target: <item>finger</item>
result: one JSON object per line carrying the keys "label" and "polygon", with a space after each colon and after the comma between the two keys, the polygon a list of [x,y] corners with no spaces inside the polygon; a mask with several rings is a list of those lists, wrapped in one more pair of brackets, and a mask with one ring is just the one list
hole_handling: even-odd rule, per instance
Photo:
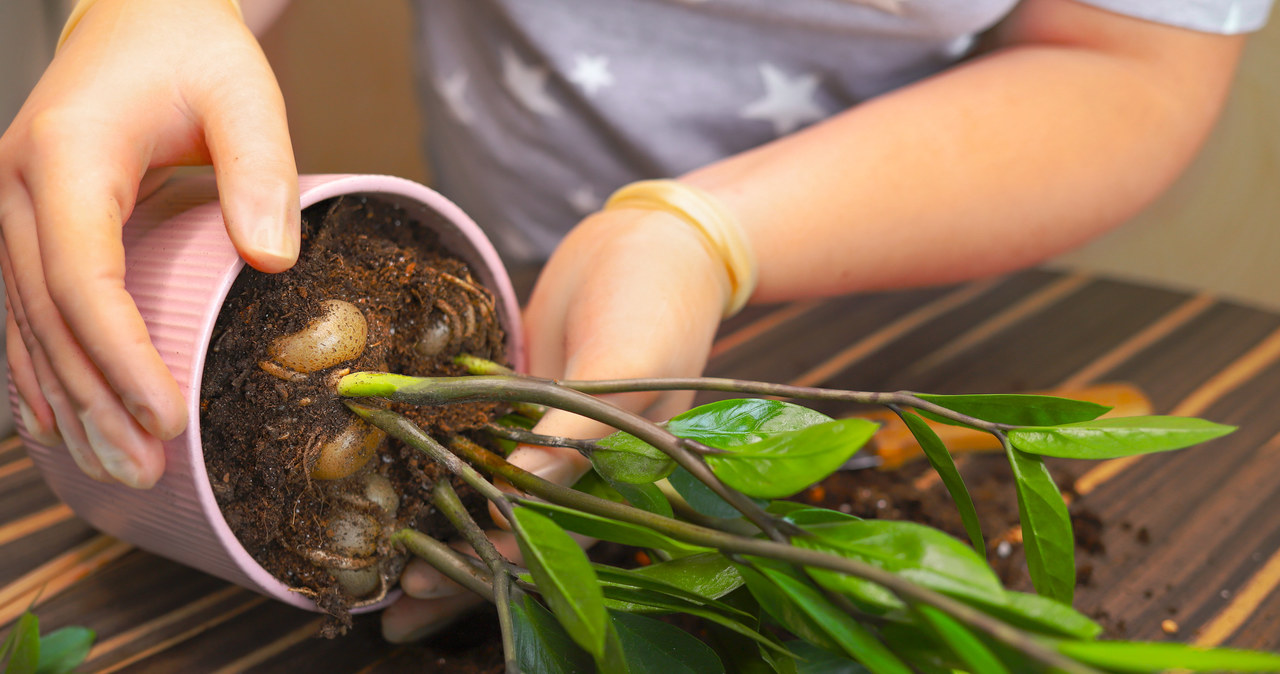
{"label": "finger", "polygon": [[471,592],[439,599],[417,599],[404,596],[381,613],[383,637],[391,643],[408,643],[425,638],[440,631],[459,617],[465,611],[479,605],[484,600]]}
{"label": "finger", "polygon": [[205,139],[215,171],[224,218],[231,240],[247,263],[260,271],[279,272],[291,267],[296,260],[300,245],[300,206],[297,175],[283,99],[273,74],[260,50],[241,55],[247,61],[195,94],[192,107],[205,129]]}
{"label": "finger", "polygon": [[56,430],[56,422],[53,411],[40,391],[30,356],[26,349],[12,310],[8,308],[10,302],[6,301],[7,312],[6,323],[6,354],[10,371],[10,376],[17,390],[19,412],[26,430],[36,441],[48,446],[60,445],[62,441]]}
{"label": "finger", "polygon": [[[79,190],[51,189],[48,175],[64,172],[65,163],[54,150],[41,160],[40,179],[29,181],[42,236],[38,241],[35,226],[22,221],[24,214],[17,214],[18,222],[6,222],[4,239],[11,256],[12,277],[23,314],[18,318],[43,391],[53,409],[63,439],[78,452],[90,446],[109,474],[128,485],[141,488],[152,486],[164,468],[162,444],[139,425],[137,417],[168,437],[180,431],[186,420],[181,393],[151,344],[144,325],[123,285],[123,254],[119,237],[119,201],[107,193],[92,197],[88,185],[107,184],[97,167],[85,170],[86,182]],[[40,251],[37,259],[19,259],[12,251]],[[69,241],[68,231],[83,232],[77,242]],[[55,401],[50,393],[56,382],[60,400]],[[46,272],[53,286],[46,286]]]}
{"label": "finger", "polygon": [[[35,154],[24,176],[30,192],[34,218],[30,226],[5,227],[6,243],[11,251],[39,251],[39,261],[14,260],[15,280],[32,329],[43,345],[58,376],[74,401],[90,401],[103,394],[117,399],[149,433],[164,440],[174,437],[186,427],[186,408],[179,388],[152,344],[145,325],[124,285],[124,254],[121,232],[124,217],[130,209],[146,162],[128,138],[86,125],[79,128],[43,130],[40,134],[41,151]],[[102,377],[110,384],[106,391],[94,381]],[[101,377],[90,375],[92,369],[101,372]]]}

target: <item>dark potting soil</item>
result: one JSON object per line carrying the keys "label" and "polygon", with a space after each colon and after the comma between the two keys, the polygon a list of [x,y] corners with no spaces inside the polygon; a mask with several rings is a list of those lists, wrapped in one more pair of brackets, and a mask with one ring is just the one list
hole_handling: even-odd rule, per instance
{"label": "dark potting soil", "polygon": [[[429,503],[430,486],[440,477],[441,469],[417,451],[389,438],[355,476],[335,481],[310,478],[318,447],[357,419],[333,392],[332,384],[344,371],[381,370],[413,375],[464,374],[450,359],[463,352],[503,363],[504,338],[491,294],[477,285],[464,262],[442,251],[433,233],[409,219],[401,209],[375,199],[340,197],[304,210],[302,254],[296,266],[281,274],[265,274],[246,267],[231,289],[213,332],[201,391],[201,435],[210,482],[227,523],[253,558],[287,585],[309,595],[344,622],[352,601],[337,586],[333,575],[309,560],[331,549],[331,521],[353,506],[369,510],[360,481],[371,471],[386,477],[401,496],[394,519],[381,512],[385,532],[408,526],[439,537],[452,530]],[[268,347],[277,337],[294,334],[322,315],[325,300],[343,300],[358,307],[368,323],[367,346],[359,357],[291,381],[270,373]],[[393,406],[438,439],[475,430],[503,411],[494,403],[473,403],[431,407]],[[450,336],[443,349],[429,356],[420,343],[433,328]],[[392,578],[402,563],[384,537],[377,545],[377,557],[393,560],[384,574]],[[477,496],[458,482],[457,490],[480,517],[488,513]]]}

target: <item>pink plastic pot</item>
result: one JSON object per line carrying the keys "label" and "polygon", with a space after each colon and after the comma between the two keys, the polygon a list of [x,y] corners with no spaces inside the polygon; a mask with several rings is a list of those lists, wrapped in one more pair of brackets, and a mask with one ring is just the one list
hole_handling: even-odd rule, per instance
{"label": "pink plastic pot", "polygon": [[[172,182],[138,206],[124,230],[127,266],[126,284],[146,322],[153,342],[184,392],[191,424],[181,436],[165,444],[167,470],[157,486],[145,491],[96,482],[82,473],[62,446],[50,447],[34,442],[19,422],[19,430],[32,458],[53,490],[82,518],[103,531],[159,555],[202,570],[294,606],[317,610],[309,598],[290,591],[249,556],[224,521],[208,482],[200,439],[198,402],[205,356],[214,323],[231,285],[244,265],[226,235],[212,178],[201,177]],[[423,185],[395,177],[355,175],[316,175],[301,178],[301,205],[305,207],[338,195],[357,195],[386,201],[404,208],[408,216],[437,232],[443,246],[469,263],[477,279],[496,294],[513,365],[523,366],[522,334],[517,302],[507,274],[495,250],[477,225],[452,203]],[[395,598],[391,594],[379,603],[355,609],[364,612],[382,607]]]}

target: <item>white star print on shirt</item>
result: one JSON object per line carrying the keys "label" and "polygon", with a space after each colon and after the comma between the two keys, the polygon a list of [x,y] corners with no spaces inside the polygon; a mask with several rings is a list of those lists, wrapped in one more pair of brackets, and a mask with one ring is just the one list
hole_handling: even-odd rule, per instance
{"label": "white star print on shirt", "polygon": [[449,76],[440,84],[440,92],[452,114],[461,122],[469,126],[475,122],[475,114],[465,97],[469,79],[465,72],[459,71]]}
{"label": "white star print on shirt", "polygon": [[547,92],[547,83],[549,72],[546,67],[526,64],[509,48],[503,48],[501,54],[504,85],[520,104],[532,112],[549,117],[555,117],[561,115],[561,107]]}
{"label": "white star print on shirt", "polygon": [[572,70],[568,75],[568,79],[578,85],[589,96],[593,96],[602,89],[614,85],[614,78],[609,68],[609,59],[604,56],[592,56],[580,53],[574,56],[574,64]]}
{"label": "white star print on shirt", "polygon": [[826,113],[813,98],[820,80],[816,74],[806,74],[790,77],[783,71],[770,63],[762,63],[759,68],[765,89],[765,95],[740,110],[741,118],[761,120],[771,122],[777,135],[787,134],[809,123],[826,118]]}
{"label": "white star print on shirt", "polygon": [[570,205],[577,213],[584,216],[595,212],[603,205],[601,199],[596,196],[593,188],[589,185],[584,185],[575,189],[566,196]]}

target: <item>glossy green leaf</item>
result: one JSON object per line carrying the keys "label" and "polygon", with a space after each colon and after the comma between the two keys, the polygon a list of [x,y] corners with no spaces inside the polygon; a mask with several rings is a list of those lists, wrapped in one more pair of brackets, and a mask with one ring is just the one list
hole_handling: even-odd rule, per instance
{"label": "glossy green leaf", "polygon": [[511,603],[516,660],[525,674],[574,674],[593,671],[592,658],[576,644],[552,614],[532,597],[524,595]]}
{"label": "glossy green leaf", "polygon": [[71,672],[87,658],[96,635],[94,631],[84,627],[70,626],[55,631],[41,637],[37,674],[66,674]]}
{"label": "glossy green leaf", "polygon": [[[1111,409],[1105,405],[1059,397],[1017,394],[955,395],[916,394],[921,399],[962,414],[989,422],[1021,426],[1052,426],[1095,419]],[[919,410],[926,418],[950,425],[966,425],[930,412]]]}
{"label": "glossy green leaf", "polygon": [[1010,447],[1007,452],[1014,478],[1023,537],[1024,550],[1030,575],[1037,593],[1068,605],[1072,602],[1075,582],[1074,541],[1068,509],[1042,458]]}
{"label": "glossy green leaf", "polygon": [[1103,419],[1048,428],[1022,428],[1009,431],[1009,440],[1019,449],[1025,452],[1050,456],[1083,459],[1105,459],[1181,449],[1234,432],[1235,428],[1195,418],[1163,416],[1143,416]]}
{"label": "glossy green leaf", "polygon": [[613,611],[641,614],[682,614],[699,618],[709,624],[715,624],[740,635],[763,647],[782,653],[787,652],[776,639],[751,627],[752,617],[724,611],[720,604],[704,605],[690,602],[668,595],[661,595],[629,587],[623,587],[605,583],[604,588],[607,608]]}
{"label": "glossy green leaf", "polygon": [[589,470],[572,486],[575,490],[620,503],[627,503],[641,509],[666,517],[673,517],[673,511],[670,503],[660,489],[655,485],[637,485],[619,482],[611,482],[594,470]]}
{"label": "glossy green leaf", "polygon": [[637,575],[657,580],[709,599],[717,599],[742,586],[743,581],[735,566],[722,555],[716,552],[705,552],[639,568],[634,571]]}
{"label": "glossy green leaf", "polygon": [[986,612],[1006,622],[1026,630],[1048,635],[1071,637],[1081,640],[1091,640],[1096,638],[1104,631],[1100,625],[1070,606],[1040,595],[1011,591],[1006,591],[1003,602],[993,604],[980,601],[969,601]]}
{"label": "glossy green leaf", "polygon": [[634,674],[715,674],[725,672],[720,660],[710,647],[687,632],[671,624],[637,615],[619,612],[613,612],[612,616],[630,671]]}
{"label": "glossy green leaf", "polygon": [[5,641],[0,647],[0,664],[5,665],[4,674],[34,674],[38,665],[40,646],[38,616],[26,610],[18,619]]}
{"label": "glossy green leaf", "polygon": [[584,551],[571,537],[552,520],[528,508],[518,507],[513,510],[513,526],[522,555],[539,591],[557,619],[576,643],[597,659],[604,656],[609,624],[602,591],[597,581],[596,575]]}
{"label": "glossy green leaf", "polygon": [[600,516],[549,503],[530,501],[524,506],[538,511],[565,529],[594,538],[644,548],[652,548],[676,552],[702,551],[707,549],[680,542],[645,527]]}
{"label": "glossy green leaf", "polygon": [[964,527],[972,545],[979,555],[985,556],[986,549],[976,508],[951,455],[938,436],[922,418],[904,410],[900,415],[905,424],[922,448],[928,461],[938,474],[957,507]]}
{"label": "glossy green leaf", "polygon": [[[1005,593],[998,579],[982,557],[965,544],[943,532],[917,523],[893,520],[860,520],[849,522],[810,525],[804,529],[814,535],[793,537],[792,542],[797,547],[824,551],[868,563],[935,591],[958,597],[978,597],[989,602],[1000,602]],[[834,591],[848,593],[867,602],[896,607],[902,604],[886,590],[859,578],[826,570],[810,569],[810,573],[817,582]]]}
{"label": "glossy green leaf", "polygon": [[670,564],[679,564],[686,559],[694,559],[706,556],[719,557],[719,553],[708,553],[708,555],[696,555],[633,570],[598,564],[594,566],[599,580],[605,587],[628,588],[648,593],[653,601],[678,601],[688,605],[701,606],[724,613],[738,619],[749,620],[751,615],[717,600],[742,584],[736,568],[710,575],[692,577],[688,574],[677,572],[661,575],[642,572],[646,570]]}
{"label": "glossy green leaf", "polygon": [[741,517],[741,513],[735,508],[716,494],[707,486],[683,468],[677,468],[668,478],[669,483],[691,508],[706,516],[721,519],[735,519]]}
{"label": "glossy green leaf", "polygon": [[1169,642],[1154,642],[1090,641],[1086,642],[1063,641],[1055,643],[1058,651],[1083,663],[1119,672],[1156,672],[1168,670],[1201,671],[1261,672],[1280,672],[1280,654],[1229,649],[1209,649]]}
{"label": "glossy green leaf", "polygon": [[793,504],[799,507],[786,510],[783,519],[801,527],[816,525],[857,521],[862,521],[859,517],[830,509],[813,507],[803,504]]}
{"label": "glossy green leaf", "polygon": [[[836,607],[812,584],[796,576],[793,571],[762,565],[757,567],[758,572],[782,592],[809,620],[836,642],[847,655],[863,664],[874,674],[910,674],[911,670],[868,630],[843,611]],[[761,604],[768,611],[772,608],[762,600]]]}
{"label": "glossy green leaf", "polygon": [[667,429],[677,436],[694,440],[710,446],[722,449],[759,442],[779,433],[790,432],[831,421],[830,417],[804,406],[779,401],[758,399],[730,399],[703,405],[678,415],[667,422]]}
{"label": "glossy green leaf", "polygon": [[591,459],[594,468],[611,481],[635,484],[648,484],[667,477],[676,466],[675,462],[662,451],[627,433],[617,432],[596,441],[597,449],[592,452]]}
{"label": "glossy green leaf", "polygon": [[947,614],[927,605],[918,605],[913,608],[927,626],[950,651],[972,671],[987,674],[1001,674],[1009,671],[989,648],[963,625]]}
{"label": "glossy green leaf", "polygon": [[716,476],[729,486],[747,495],[762,498],[779,498],[792,495],[830,475],[842,465],[870,439],[879,427],[874,423],[861,418],[850,418],[811,426],[800,430],[776,434],[752,444],[728,448],[730,453],[709,455],[704,458]]}

